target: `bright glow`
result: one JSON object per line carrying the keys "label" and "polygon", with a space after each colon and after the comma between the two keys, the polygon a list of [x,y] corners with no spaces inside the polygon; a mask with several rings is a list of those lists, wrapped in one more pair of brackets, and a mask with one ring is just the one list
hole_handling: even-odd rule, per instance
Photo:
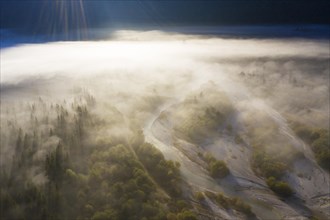
{"label": "bright glow", "polygon": [[1,83],[12,83],[31,76],[48,77],[58,74],[63,74],[78,78],[91,75],[104,74],[111,74],[123,70],[130,72],[132,74],[153,74],[160,69],[162,74],[167,73],[176,74],[179,72],[194,72],[200,74],[205,74],[205,68],[212,69],[217,61],[224,63],[225,60],[250,58],[248,59],[255,59],[269,57],[279,58],[284,57],[288,58],[293,57],[310,57],[329,58],[328,42],[301,40],[268,40],[207,38],[195,36],[173,35],[167,34],[160,32],[144,32],[120,31],[115,34],[115,38],[107,41],[89,42],[60,42],[35,45],[23,45],[13,48],[5,49],[1,51]]}

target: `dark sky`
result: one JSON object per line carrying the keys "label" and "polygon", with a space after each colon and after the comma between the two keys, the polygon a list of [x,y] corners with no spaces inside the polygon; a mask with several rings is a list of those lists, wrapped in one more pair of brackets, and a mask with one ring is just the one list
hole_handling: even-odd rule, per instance
{"label": "dark sky", "polygon": [[[202,1],[192,0],[182,0],[178,1],[172,0],[161,0],[147,1],[139,0],[131,1],[123,0],[119,1],[109,0],[82,0],[84,9],[84,17],[80,8],[79,0],[0,0],[1,12],[1,28],[4,29],[14,28],[25,33],[40,34],[55,32],[56,34],[77,29],[106,27],[108,28],[157,26],[158,28],[176,26],[206,26],[229,25],[271,25],[322,24],[330,25],[330,1],[326,0],[206,0]],[[85,25],[83,17],[87,20]]]}
{"label": "dark sky", "polygon": [[[230,0],[178,1],[166,1],[162,0],[156,1],[129,1],[83,0],[87,18],[91,26],[95,26],[107,24],[127,23],[140,24],[160,24],[164,25],[187,24],[257,24],[280,23],[284,24],[291,23],[329,23],[330,15],[330,1],[320,0]],[[33,26],[36,22],[40,23],[40,16],[54,13],[55,7],[50,2],[56,2],[56,0],[1,0],[1,19],[2,27],[23,27],[24,25]],[[71,1],[76,2],[80,0],[63,0],[58,2],[63,2],[64,7],[70,7]]]}

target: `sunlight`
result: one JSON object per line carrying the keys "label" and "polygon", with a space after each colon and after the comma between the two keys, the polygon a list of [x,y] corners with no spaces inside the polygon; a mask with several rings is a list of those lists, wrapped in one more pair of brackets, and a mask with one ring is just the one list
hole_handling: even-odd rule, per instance
{"label": "sunlight", "polygon": [[[74,38],[79,40],[88,39],[88,27],[85,12],[84,4],[83,0],[51,0],[49,1],[44,1],[43,10],[40,12],[39,21],[41,24],[44,20],[48,21],[48,34],[50,34],[54,37],[59,36],[57,35],[64,34],[65,39],[69,39]],[[51,13],[46,13],[47,8],[51,7]]]}
{"label": "sunlight", "polygon": [[330,220],[330,76],[329,25],[330,1],[318,0],[268,1],[254,0],[244,1],[162,0],[0,0],[0,220],[28,219],[35,220],[193,220],[215,219],[238,220]]}
{"label": "sunlight", "polygon": [[[223,63],[229,60],[236,59],[275,57],[299,57],[304,58],[313,57],[326,58],[329,56],[326,42],[301,40],[292,41],[266,40],[243,40],[212,38],[207,39],[196,36],[189,36],[156,32],[119,31],[114,34],[115,38],[104,41],[62,42],[40,44],[36,45],[32,44],[23,45],[8,49],[2,50],[2,74],[1,79],[3,83],[15,81],[15,78],[19,76],[24,78],[33,75],[44,76],[70,71],[70,76],[80,77],[88,75],[96,75],[100,72],[111,72],[117,69],[125,69],[135,74],[139,74],[137,70],[146,69],[157,71],[157,69],[165,69],[169,70],[178,68],[182,71],[186,70],[195,72],[202,66],[209,66],[213,68],[212,61],[217,60]],[[152,37],[153,41],[149,41]]]}

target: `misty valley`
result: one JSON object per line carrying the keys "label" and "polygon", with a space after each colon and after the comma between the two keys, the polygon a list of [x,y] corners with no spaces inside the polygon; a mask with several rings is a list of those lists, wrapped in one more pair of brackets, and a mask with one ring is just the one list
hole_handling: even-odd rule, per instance
{"label": "misty valley", "polygon": [[1,54],[1,219],[102,220],[179,220],[210,219],[240,220],[249,219],[301,219],[322,220],[330,218],[330,202],[329,89],[329,41],[306,39],[252,39],[176,34],[157,31],[118,31],[106,41],[57,42],[34,44],[24,44],[2,49]]}

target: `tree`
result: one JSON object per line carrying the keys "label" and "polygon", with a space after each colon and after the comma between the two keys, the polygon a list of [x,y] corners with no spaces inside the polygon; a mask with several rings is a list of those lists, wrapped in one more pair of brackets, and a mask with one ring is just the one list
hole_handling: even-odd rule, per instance
{"label": "tree", "polygon": [[285,182],[276,180],[274,177],[269,177],[266,181],[267,184],[270,188],[273,191],[277,194],[283,197],[288,197],[292,195],[293,193],[293,192],[289,185]]}
{"label": "tree", "polygon": [[229,174],[229,170],[226,165],[223,161],[220,161],[216,160],[218,161],[211,162],[209,166],[210,173],[212,177],[217,178],[222,178],[228,175]]}
{"label": "tree", "polygon": [[195,214],[196,213],[191,212],[193,211],[186,210],[182,212],[177,215],[177,219],[180,220],[196,220],[198,219]]}
{"label": "tree", "polygon": [[46,156],[45,167],[46,174],[50,181],[55,182],[53,183],[59,184],[62,182],[63,176],[65,170],[64,163],[64,159],[62,145],[60,142],[56,148],[55,152],[53,152]]}

